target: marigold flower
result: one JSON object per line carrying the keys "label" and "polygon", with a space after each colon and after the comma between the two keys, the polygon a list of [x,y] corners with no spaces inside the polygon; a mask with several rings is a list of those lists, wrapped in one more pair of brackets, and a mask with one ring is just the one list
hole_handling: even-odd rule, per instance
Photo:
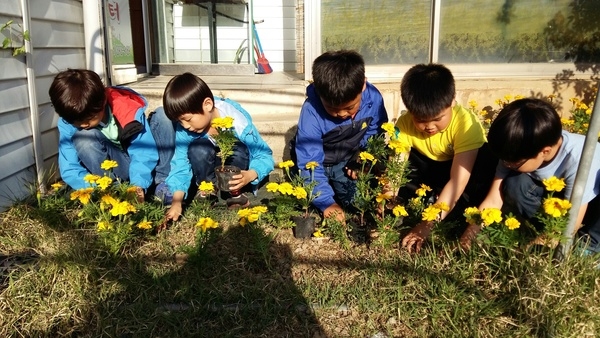
{"label": "marigold flower", "polygon": [[558,217],[565,216],[572,205],[569,201],[554,197],[550,197],[543,200],[543,208],[546,214],[556,218]]}
{"label": "marigold flower", "polygon": [[257,221],[258,221],[260,214],[256,213],[250,213],[252,214],[248,215],[247,219],[249,223],[253,223]]}
{"label": "marigold flower", "polygon": [[244,218],[248,217],[251,213],[252,212],[250,208],[245,208],[238,210],[238,212],[237,213],[239,218]]}
{"label": "marigold flower", "polygon": [[478,103],[474,100],[470,100],[469,102],[468,100],[468,105],[473,109],[475,109],[478,105]]}
{"label": "marigold flower", "polygon": [[368,161],[375,162],[375,159],[373,155],[365,151],[364,151],[359,154],[359,158],[363,161]]}
{"label": "marigold flower", "polygon": [[281,194],[292,195],[294,194],[294,187],[291,183],[287,182],[286,182],[279,184],[278,190]]}
{"label": "marigold flower", "polygon": [[432,189],[428,186],[424,184],[421,184],[421,187],[416,190],[416,195],[421,197],[426,196],[427,192],[432,191]]}
{"label": "marigold flower", "polygon": [[510,230],[514,230],[520,227],[520,223],[517,219],[513,217],[510,217],[506,219],[504,223],[507,227]]}
{"label": "marigold flower", "polygon": [[111,224],[107,222],[101,221],[100,220],[97,224],[97,230],[98,232],[111,230],[113,228]]}
{"label": "marigold flower", "polygon": [[464,214],[465,217],[467,222],[471,224],[474,224],[479,222],[480,214],[480,210],[476,207],[469,207],[465,209]]}
{"label": "marigold flower", "polygon": [[111,215],[114,216],[125,215],[130,212],[135,212],[136,208],[128,202],[126,201],[122,201],[113,206],[111,210]]}
{"label": "marigold flower", "polygon": [[307,163],[305,167],[308,170],[313,170],[320,165],[319,164],[319,163],[315,161],[311,161]]}
{"label": "marigold flower", "polygon": [[316,230],[313,234],[313,236],[317,238],[322,237],[323,237],[323,235],[321,231],[320,230]]}
{"label": "marigold flower", "polygon": [[112,182],[112,178],[111,178],[108,176],[103,176],[96,181],[96,183],[100,188],[102,191],[106,189]]}
{"label": "marigold flower", "polygon": [[564,182],[564,178],[558,178],[555,176],[553,176],[547,179],[543,179],[542,183],[543,183],[546,189],[546,190],[559,192],[563,190],[567,184]]}
{"label": "marigold flower", "polygon": [[90,184],[95,183],[96,183],[97,180],[100,179],[100,176],[92,174],[88,174],[83,177],[84,181],[90,183]]}
{"label": "marigold flower", "polygon": [[114,206],[118,204],[119,202],[118,200],[113,197],[109,195],[103,195],[101,198],[101,207],[103,207],[103,204]]}
{"label": "marigold flower", "polygon": [[512,99],[512,95],[508,94],[504,96],[504,98],[507,102],[511,100]]}
{"label": "marigold flower", "polygon": [[228,116],[226,117],[213,118],[211,121],[211,125],[213,128],[222,129],[229,129],[233,127],[233,123],[234,119],[232,117]]}
{"label": "marigold flower", "polygon": [[92,188],[84,188],[72,192],[69,199],[73,200],[77,199],[84,205],[85,205],[90,202],[89,201],[91,197],[91,195],[94,189]]}
{"label": "marigold flower", "polygon": [[422,214],[422,220],[427,221],[433,221],[437,220],[441,211],[442,210],[438,208],[433,205],[431,205],[426,208],[425,209]]}
{"label": "marigold flower", "polygon": [[574,97],[572,98],[570,98],[569,101],[575,106],[579,104],[580,100],[578,98]]}
{"label": "marigold flower", "polygon": [[213,228],[217,228],[219,224],[219,223],[215,221],[208,217],[203,217],[199,219],[200,220],[196,223],[196,227],[200,228],[202,232],[206,232],[208,229]]}
{"label": "marigold flower", "polygon": [[260,214],[265,213],[269,210],[268,209],[266,206],[258,205],[260,206],[256,206],[251,209],[252,211],[252,212]]}
{"label": "marigold flower", "polygon": [[389,194],[378,193],[378,195],[376,197],[376,202],[378,203],[382,203],[380,202],[386,201],[392,198],[391,197]]}
{"label": "marigold flower", "polygon": [[266,185],[266,187],[267,191],[272,193],[276,193],[277,192],[279,188],[279,184],[275,182],[271,182]]}
{"label": "marigold flower", "polygon": [[279,164],[279,168],[283,169],[292,167],[294,166],[294,162],[290,160],[286,160],[288,161],[280,162]]}
{"label": "marigold flower", "polygon": [[293,195],[298,199],[305,199],[309,196],[308,195],[306,191],[303,187],[295,187]]}
{"label": "marigold flower", "polygon": [[577,109],[586,110],[589,108],[585,103],[581,102],[577,105]]}
{"label": "marigold flower", "polygon": [[410,150],[410,146],[407,144],[403,142],[396,139],[389,140],[388,147],[391,149],[397,154],[408,152]]}
{"label": "marigold flower", "polygon": [[449,211],[449,207],[447,203],[445,202],[438,202],[434,204],[435,207],[443,211]]}
{"label": "marigold flower", "polygon": [[131,186],[127,188],[126,191],[127,194],[136,194],[137,192],[138,187],[135,186]]}
{"label": "marigold flower", "polygon": [[137,226],[139,229],[148,230],[152,228],[152,222],[150,221],[145,221],[147,220],[140,222]]}
{"label": "marigold flower", "polygon": [[390,136],[394,136],[395,134],[395,126],[394,124],[390,122],[387,122],[382,124],[381,128],[389,134]]}
{"label": "marigold flower", "polygon": [[59,182],[52,184],[51,186],[55,192],[56,191],[59,190],[63,185],[63,183]]}
{"label": "marigold flower", "polygon": [[210,193],[215,191],[214,186],[212,182],[202,181],[199,185],[199,190],[206,193]]}
{"label": "marigold flower", "polygon": [[113,168],[118,167],[118,165],[117,161],[113,160],[104,160],[101,164],[101,169],[107,171]]}
{"label": "marigold flower", "polygon": [[502,214],[500,209],[496,208],[485,208],[481,213],[481,215],[484,226],[488,226],[494,223],[500,223],[502,220]]}
{"label": "marigold flower", "polygon": [[561,123],[566,126],[573,125],[574,121],[574,120],[566,118],[561,118]]}
{"label": "marigold flower", "polygon": [[405,217],[409,215],[404,207],[405,206],[397,205],[392,210],[392,212],[396,217],[405,216]]}

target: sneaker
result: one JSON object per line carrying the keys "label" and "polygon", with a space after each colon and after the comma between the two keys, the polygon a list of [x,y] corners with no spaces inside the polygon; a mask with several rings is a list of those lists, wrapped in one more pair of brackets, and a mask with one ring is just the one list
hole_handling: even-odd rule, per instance
{"label": "sneaker", "polygon": [[166,207],[172,204],[173,196],[165,182],[160,182],[156,187],[154,195],[156,199],[163,203]]}
{"label": "sneaker", "polygon": [[227,198],[226,202],[228,209],[244,208],[249,206],[250,202],[248,198],[245,194],[240,194],[240,195],[233,197]]}

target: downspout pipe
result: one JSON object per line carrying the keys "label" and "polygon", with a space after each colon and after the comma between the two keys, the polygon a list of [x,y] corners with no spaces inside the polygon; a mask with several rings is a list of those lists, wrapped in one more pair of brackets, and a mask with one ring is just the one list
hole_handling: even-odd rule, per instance
{"label": "downspout pipe", "polygon": [[594,184],[594,182],[587,182],[590,169],[598,142],[598,134],[600,130],[600,81],[597,85],[598,91],[597,91],[592,114],[590,118],[590,122],[586,136],[582,153],[574,184],[573,190],[570,201],[572,205],[569,215],[569,221],[563,235],[565,240],[557,252],[562,256],[556,258],[563,258],[570,252],[572,245],[577,220],[578,212],[582,204],[582,199],[586,184]]}
{"label": "downspout pipe", "polygon": [[[31,41],[23,40],[25,50],[26,74],[29,105],[34,157],[37,177],[38,188],[41,193],[45,193],[46,189],[44,183],[44,173],[45,175],[43,152],[41,140],[41,133],[39,123],[38,105],[37,101],[34,68],[33,49]],[[31,27],[29,6],[27,0],[21,0],[20,2],[22,15],[23,27],[23,32],[27,31],[31,32]]]}
{"label": "downspout pipe", "polygon": [[102,13],[101,1],[85,0],[83,3],[83,21],[85,50],[86,68],[97,73],[104,82],[106,84],[108,84],[108,80],[104,58],[102,19]]}

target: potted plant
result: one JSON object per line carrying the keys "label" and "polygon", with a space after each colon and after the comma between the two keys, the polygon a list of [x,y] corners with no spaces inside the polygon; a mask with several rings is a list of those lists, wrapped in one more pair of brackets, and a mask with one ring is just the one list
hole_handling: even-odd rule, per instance
{"label": "potted plant", "polygon": [[216,143],[219,149],[217,155],[221,160],[221,166],[216,168],[215,169],[215,174],[217,178],[217,186],[219,190],[229,192],[233,195],[237,193],[229,190],[229,182],[233,176],[238,175],[241,171],[241,169],[232,165],[225,165],[226,161],[233,153],[233,147],[238,140],[233,129],[233,123],[234,119],[231,117],[224,117],[222,118],[214,118],[211,122],[211,127],[215,129],[218,132],[212,136]]}
{"label": "potted plant", "polygon": [[292,175],[289,169],[294,166],[294,162],[290,160],[279,163],[279,167],[284,169],[289,182],[276,183],[274,182],[267,184],[267,190],[273,193],[277,193],[283,196],[288,196],[295,199],[299,213],[291,215],[291,217],[294,224],[293,231],[295,238],[310,238],[315,230],[316,221],[315,217],[311,215],[310,208],[311,204],[321,193],[314,191],[317,183],[314,179],[314,169],[318,167],[318,163],[313,161],[306,164],[305,169],[310,172],[310,177],[307,179],[298,174]]}

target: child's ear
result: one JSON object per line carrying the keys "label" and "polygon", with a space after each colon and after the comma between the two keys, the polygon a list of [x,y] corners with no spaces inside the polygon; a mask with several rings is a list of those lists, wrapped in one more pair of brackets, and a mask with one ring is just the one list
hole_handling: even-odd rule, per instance
{"label": "child's ear", "polygon": [[214,107],[214,103],[212,99],[208,97],[206,98],[205,98],[202,104],[202,109],[204,113],[211,113]]}

